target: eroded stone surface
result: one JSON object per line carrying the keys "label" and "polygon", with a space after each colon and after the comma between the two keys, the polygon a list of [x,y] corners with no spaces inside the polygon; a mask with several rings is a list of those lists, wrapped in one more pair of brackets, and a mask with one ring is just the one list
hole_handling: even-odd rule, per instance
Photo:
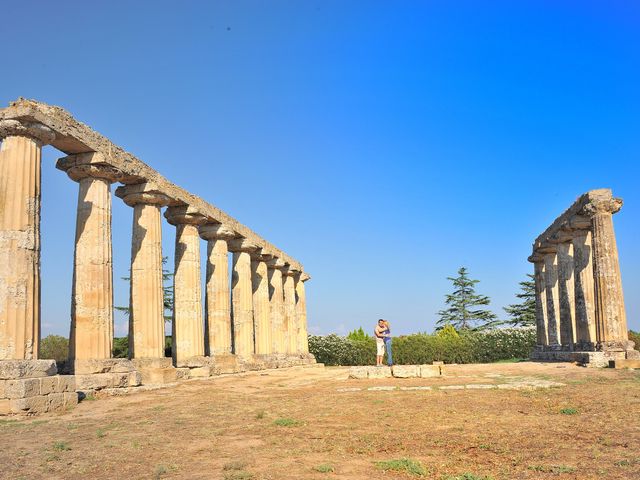
{"label": "eroded stone surface", "polygon": [[57,368],[55,360],[0,360],[0,379],[14,379],[40,377],[55,375],[57,372]]}

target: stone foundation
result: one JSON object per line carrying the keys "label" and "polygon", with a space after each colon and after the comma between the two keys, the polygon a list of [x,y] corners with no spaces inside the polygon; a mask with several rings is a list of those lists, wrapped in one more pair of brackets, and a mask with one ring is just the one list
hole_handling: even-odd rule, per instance
{"label": "stone foundation", "polygon": [[574,351],[539,349],[535,349],[531,356],[531,360],[535,361],[554,362],[573,362],[586,367],[608,367],[612,361],[618,361],[628,359],[635,359],[637,351],[633,350],[627,351]]}
{"label": "stone foundation", "polygon": [[349,377],[355,379],[392,378],[423,378],[444,376],[444,365],[436,364],[430,365],[395,365],[391,367],[361,366],[357,366],[351,367]]}

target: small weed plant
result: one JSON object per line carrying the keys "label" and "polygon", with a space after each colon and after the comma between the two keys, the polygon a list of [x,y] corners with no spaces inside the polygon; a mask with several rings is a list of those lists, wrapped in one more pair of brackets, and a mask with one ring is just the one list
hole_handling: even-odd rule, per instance
{"label": "small weed plant", "polygon": [[414,476],[423,477],[427,475],[428,473],[427,469],[419,462],[415,460],[407,458],[376,462],[376,467],[384,471],[392,471],[405,472]]}
{"label": "small weed plant", "polygon": [[287,427],[291,427],[299,425],[299,422],[293,419],[289,418],[279,418],[274,421],[274,424],[278,426]]}
{"label": "small weed plant", "polygon": [[67,451],[71,450],[71,449],[67,442],[55,442],[53,445],[53,449],[56,451]]}
{"label": "small weed plant", "polygon": [[564,408],[560,410],[560,413],[564,415],[575,415],[579,413],[577,409],[575,408]]}
{"label": "small weed plant", "polygon": [[330,464],[321,464],[315,467],[314,466],[314,470],[321,473],[330,473],[335,471],[334,467]]}

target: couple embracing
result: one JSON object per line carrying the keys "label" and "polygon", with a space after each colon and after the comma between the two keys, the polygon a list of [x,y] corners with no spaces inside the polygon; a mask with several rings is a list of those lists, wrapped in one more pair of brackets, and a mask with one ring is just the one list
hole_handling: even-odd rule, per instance
{"label": "couple embracing", "polygon": [[383,366],[383,357],[386,349],[387,355],[387,361],[389,366],[393,365],[391,345],[391,335],[389,322],[383,319],[379,319],[374,331],[376,342],[377,351],[376,356],[376,366],[381,367]]}

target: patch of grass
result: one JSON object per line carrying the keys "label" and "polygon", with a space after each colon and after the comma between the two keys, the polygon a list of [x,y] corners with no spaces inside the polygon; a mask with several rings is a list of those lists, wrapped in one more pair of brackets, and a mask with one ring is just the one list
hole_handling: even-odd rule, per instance
{"label": "patch of grass", "polygon": [[254,475],[248,472],[244,471],[232,471],[234,472],[229,472],[225,473],[223,479],[226,480],[250,480],[254,478]]}
{"label": "patch of grass", "polygon": [[577,409],[575,408],[564,408],[560,410],[560,413],[564,415],[574,415],[579,413]]}
{"label": "patch of grass", "polygon": [[403,458],[401,459],[396,459],[392,460],[375,462],[376,467],[384,471],[396,471],[405,472],[415,476],[426,476],[428,473],[427,469],[419,462],[415,460],[407,458]]}
{"label": "patch of grass", "polygon": [[576,471],[576,468],[574,467],[563,465],[552,465],[548,466],[542,465],[534,465],[527,468],[537,472],[557,474],[568,473],[572,473]]}
{"label": "patch of grass", "polygon": [[46,420],[35,420],[30,423],[31,426],[36,426],[48,423],[50,421]]}
{"label": "patch of grass", "polygon": [[249,464],[245,461],[241,460],[236,460],[238,461],[232,461],[227,463],[223,466],[223,470],[225,471],[234,470],[242,470]]}
{"label": "patch of grass", "polygon": [[493,478],[494,477],[477,475],[472,473],[463,473],[463,474],[455,476],[451,476],[447,475],[440,478],[443,480],[493,480]]}
{"label": "patch of grass", "polygon": [[263,419],[267,413],[263,410],[256,413],[255,418],[259,420],[259,419]]}
{"label": "patch of grass", "polygon": [[67,442],[55,442],[53,445],[53,449],[56,451],[67,451],[71,450],[71,449]]}
{"label": "patch of grass", "polygon": [[102,429],[98,429],[96,433],[97,438],[102,438],[106,436],[106,432]]}
{"label": "patch of grass", "polygon": [[80,400],[83,401],[93,401],[97,400],[97,399],[94,394],[87,394]]}
{"label": "patch of grass", "polygon": [[289,418],[279,418],[274,421],[274,424],[278,426],[289,427],[291,427],[299,425],[299,422],[293,419]]}
{"label": "patch of grass", "polygon": [[335,471],[334,467],[330,464],[321,464],[315,467],[314,466],[314,470],[321,473],[330,473]]}
{"label": "patch of grass", "polygon": [[79,426],[79,425],[74,423],[70,423],[65,427],[69,430],[74,430],[80,427]]}
{"label": "patch of grass", "polygon": [[155,478],[157,479],[161,478],[161,476],[167,473],[168,473],[168,469],[163,465],[159,465],[157,466],[156,466],[154,474]]}

